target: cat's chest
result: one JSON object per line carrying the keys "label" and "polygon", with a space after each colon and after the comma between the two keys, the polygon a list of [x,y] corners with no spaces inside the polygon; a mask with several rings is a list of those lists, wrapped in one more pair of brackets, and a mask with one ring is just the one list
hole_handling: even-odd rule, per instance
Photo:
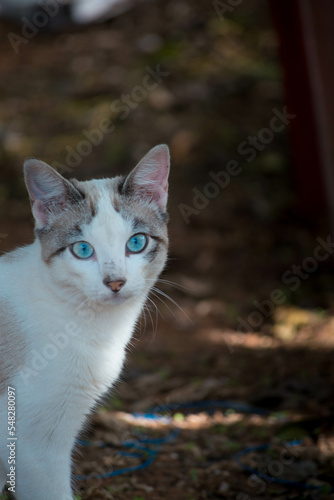
{"label": "cat's chest", "polygon": [[94,400],[102,395],[112,386],[119,376],[124,362],[126,345],[122,343],[112,343],[108,345],[103,345],[96,342],[91,342],[88,346],[75,352],[69,353],[67,368],[68,377],[67,382],[68,387],[74,398],[77,394],[78,398],[82,397]]}
{"label": "cat's chest", "polygon": [[76,376],[76,380],[83,382],[93,390],[103,392],[118,378],[124,362],[126,346],[131,336],[133,325],[126,322],[116,325],[112,325],[102,322],[101,325],[94,325],[87,327],[83,336],[78,335],[76,339],[72,343],[69,353],[68,365],[73,367]]}
{"label": "cat's chest", "polygon": [[126,346],[130,339],[137,315],[120,308],[102,313],[88,308],[73,312],[70,307],[51,307],[46,302],[35,305],[39,316],[30,317],[30,338],[31,344],[26,366],[39,370],[36,382],[41,383],[41,391],[47,378],[51,386],[70,391],[74,400],[85,394],[88,399],[96,399],[110,387],[119,376],[124,360]]}

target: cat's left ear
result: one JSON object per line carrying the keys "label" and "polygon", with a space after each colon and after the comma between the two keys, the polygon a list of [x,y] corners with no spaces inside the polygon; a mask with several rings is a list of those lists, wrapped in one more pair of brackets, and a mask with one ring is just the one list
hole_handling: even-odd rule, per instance
{"label": "cat's left ear", "polygon": [[82,196],[72,183],[64,178],[49,165],[37,159],[28,159],[24,164],[25,181],[30,197],[34,217],[36,221],[37,227],[42,228],[48,225],[54,216],[60,213],[68,205],[76,202],[82,199]]}
{"label": "cat's left ear", "polygon": [[167,145],[161,144],[151,149],[137,165],[133,171],[128,176],[124,185],[124,192],[129,192],[143,197],[157,204],[162,213],[166,211],[168,192],[168,180],[170,165],[170,160],[169,149]]}

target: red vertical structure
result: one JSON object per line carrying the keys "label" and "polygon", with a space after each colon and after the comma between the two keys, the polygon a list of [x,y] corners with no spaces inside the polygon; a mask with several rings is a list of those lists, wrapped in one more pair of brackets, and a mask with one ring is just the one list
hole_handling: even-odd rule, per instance
{"label": "red vertical structure", "polygon": [[292,157],[300,203],[305,214],[328,215],[331,231],[334,235],[334,0],[270,0],[275,25],[280,39],[281,55],[285,73],[287,106],[290,111],[298,116],[290,123]]}

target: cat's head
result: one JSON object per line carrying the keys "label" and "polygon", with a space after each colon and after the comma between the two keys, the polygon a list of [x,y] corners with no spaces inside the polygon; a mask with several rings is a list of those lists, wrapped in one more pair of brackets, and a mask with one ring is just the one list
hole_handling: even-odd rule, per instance
{"label": "cat's head", "polygon": [[45,163],[34,159],[27,160],[24,165],[26,185],[30,196],[35,223],[35,232],[41,246],[41,257],[44,261],[50,286],[56,285],[58,290],[63,289],[65,299],[84,302],[89,301],[105,304],[119,304],[131,299],[144,297],[156,280],[163,268],[167,257],[167,214],[166,210],[168,189],[169,161],[169,151],[167,145],[159,145],[149,151],[129,175],[106,179],[81,182],[73,179],[67,180]]}

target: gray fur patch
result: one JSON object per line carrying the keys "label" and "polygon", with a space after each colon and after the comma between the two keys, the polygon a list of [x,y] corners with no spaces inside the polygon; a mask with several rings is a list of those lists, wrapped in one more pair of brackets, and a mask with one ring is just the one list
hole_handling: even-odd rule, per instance
{"label": "gray fur patch", "polygon": [[75,202],[68,203],[66,207],[57,215],[51,225],[46,228],[36,230],[36,236],[40,239],[42,250],[42,258],[49,265],[53,258],[61,253],[72,243],[76,240],[80,239],[82,232],[82,228],[85,224],[89,224],[96,215],[98,210],[98,205],[99,193],[97,188],[89,181],[83,183],[74,179],[70,181],[83,197]]}
{"label": "gray fur patch", "polygon": [[[136,196],[132,196],[124,193],[120,198],[119,206],[120,212],[124,218],[129,220],[132,224],[134,234],[142,232],[148,234],[157,241],[156,249],[159,249],[160,245],[164,246],[167,250],[168,244],[166,214],[162,214],[155,205]],[[150,257],[154,257],[153,253]]]}
{"label": "gray fur patch", "polygon": [[62,211],[48,229],[36,230],[36,236],[40,239],[42,250],[42,259],[48,264],[51,262],[52,258],[62,252],[65,248],[82,234],[82,226],[89,223],[92,219],[91,211],[86,200],[83,200],[77,204],[69,207]]}

